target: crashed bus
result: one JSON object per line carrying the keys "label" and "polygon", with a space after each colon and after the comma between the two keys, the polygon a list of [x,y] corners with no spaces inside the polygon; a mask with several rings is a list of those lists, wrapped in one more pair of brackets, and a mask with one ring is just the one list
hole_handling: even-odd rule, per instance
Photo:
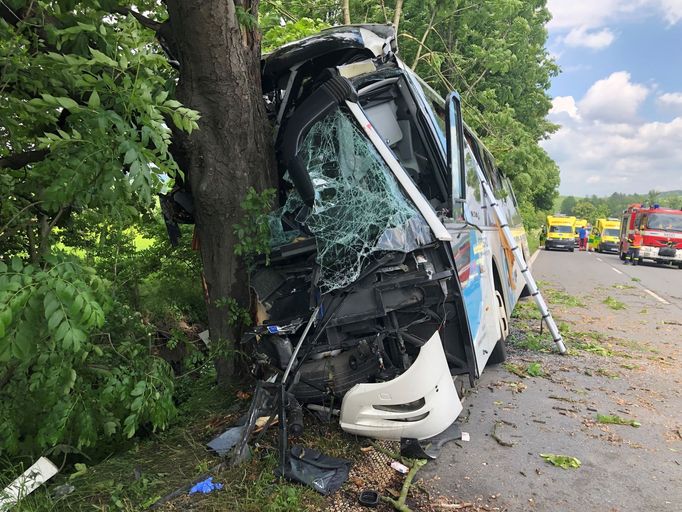
{"label": "crashed bus", "polygon": [[487,364],[504,361],[509,317],[525,285],[484,196],[476,167],[480,168],[495,192],[526,258],[528,254],[526,238],[510,181],[498,171],[489,152],[462,120],[459,96],[452,92],[445,101],[398,58],[395,34],[390,25],[341,26],[284,46],[262,59],[263,91],[273,124],[280,178],[278,192],[280,208],[270,216],[272,253],[251,271],[251,285],[258,299],[259,323],[243,340],[244,349],[253,355],[253,371],[261,380],[272,382],[291,369],[286,401],[290,418],[300,416],[295,410],[304,404],[340,411],[340,426],[347,432],[381,439],[428,439],[450,426],[463,409],[452,377],[463,376],[473,385]]}
{"label": "crashed bus", "polygon": [[[454,379],[474,384],[487,364],[503,362],[510,315],[525,289],[538,301],[542,299],[527,271],[528,247],[517,203],[509,180],[499,172],[490,153],[462,120],[459,96],[453,92],[443,99],[398,58],[394,28],[384,25],[356,25],[331,28],[309,38],[288,44],[262,58],[262,89],[272,125],[279,173],[278,209],[270,215],[271,247],[270,255],[254,264],[249,279],[257,303],[255,325],[241,340],[241,349],[250,355],[251,369],[266,393],[256,392],[236,452],[242,454],[256,418],[278,409],[281,428],[300,433],[302,406],[338,415],[341,426],[346,432],[381,439],[428,439],[449,428],[462,410]],[[181,192],[167,196],[164,211],[180,210],[188,196]],[[280,460],[291,460],[282,448]]]}

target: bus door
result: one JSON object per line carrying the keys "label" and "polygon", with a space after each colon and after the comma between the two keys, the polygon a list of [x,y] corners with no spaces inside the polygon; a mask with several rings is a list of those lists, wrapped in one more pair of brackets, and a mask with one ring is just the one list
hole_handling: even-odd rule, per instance
{"label": "bus door", "polygon": [[453,204],[451,217],[444,220],[444,224],[452,236],[452,247],[474,346],[478,375],[482,371],[495,345],[502,335],[500,325],[491,264],[491,248],[486,232],[480,228],[486,224],[485,201],[476,168],[479,165],[469,144],[464,135],[459,98],[456,93],[451,93],[446,101],[448,157],[448,163],[451,171],[452,200]]}

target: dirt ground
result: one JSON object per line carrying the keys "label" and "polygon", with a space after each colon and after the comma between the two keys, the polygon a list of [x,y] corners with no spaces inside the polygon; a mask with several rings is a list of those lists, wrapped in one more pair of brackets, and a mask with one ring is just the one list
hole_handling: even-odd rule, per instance
{"label": "dirt ground", "polygon": [[[562,256],[561,267],[550,262],[554,256],[541,254],[543,260],[534,273],[541,285],[570,350],[564,357],[554,352],[546,334],[540,337],[538,315],[531,303],[523,303],[516,309],[509,344],[509,358],[504,365],[486,370],[475,388],[469,391],[460,421],[463,431],[470,432],[471,442],[450,443],[439,457],[420,472],[423,482],[437,494],[449,495],[458,503],[472,503],[471,509],[510,511],[682,511],[682,406],[680,354],[682,343],[682,311],[676,302],[665,304],[651,297],[635,279],[609,269],[592,255]],[[581,467],[565,469],[546,462],[539,454],[565,455],[579,459]],[[575,269],[582,283],[561,283],[567,266]],[[682,280],[680,271],[667,268],[669,279]],[[627,424],[602,423],[611,420]]]}

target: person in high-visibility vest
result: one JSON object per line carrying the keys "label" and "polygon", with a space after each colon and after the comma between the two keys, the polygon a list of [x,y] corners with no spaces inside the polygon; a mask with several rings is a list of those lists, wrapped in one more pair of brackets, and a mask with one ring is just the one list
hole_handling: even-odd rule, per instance
{"label": "person in high-visibility vest", "polygon": [[636,266],[638,262],[640,249],[643,243],[643,238],[639,231],[635,230],[634,234],[628,238],[629,245],[624,264],[627,264],[629,256],[631,262],[633,266]]}

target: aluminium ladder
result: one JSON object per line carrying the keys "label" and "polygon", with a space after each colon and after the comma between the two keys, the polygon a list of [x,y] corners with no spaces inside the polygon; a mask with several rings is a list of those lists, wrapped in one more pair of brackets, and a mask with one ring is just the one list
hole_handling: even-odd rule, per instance
{"label": "aluminium ladder", "polygon": [[476,168],[479,180],[483,188],[485,195],[489,198],[492,209],[499,223],[499,225],[519,267],[527,285],[531,296],[533,297],[542,316],[542,319],[546,324],[560,353],[565,355],[566,349],[562,337],[543,297],[538,288],[536,283],[524,258],[521,250],[509,227],[508,222],[493,193],[491,188],[484,175],[481,168],[477,164]]}

